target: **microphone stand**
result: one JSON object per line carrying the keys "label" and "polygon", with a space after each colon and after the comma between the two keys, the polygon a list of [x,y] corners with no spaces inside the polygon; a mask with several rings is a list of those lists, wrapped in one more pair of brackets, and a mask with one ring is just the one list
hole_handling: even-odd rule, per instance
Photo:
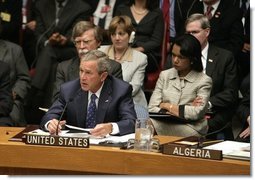
{"label": "microphone stand", "polygon": [[230,122],[229,122],[225,124],[226,125],[221,128],[215,131],[211,132],[207,134],[204,134],[200,133],[201,135],[201,137],[198,137],[198,142],[197,147],[199,148],[203,148],[203,145],[205,140],[207,136],[218,133],[220,132],[228,126],[230,125]]}
{"label": "microphone stand", "polygon": [[65,112],[68,105],[72,100],[73,99],[69,99],[69,100],[65,105],[63,110],[58,121],[56,132],[56,135],[58,135],[60,122]]}

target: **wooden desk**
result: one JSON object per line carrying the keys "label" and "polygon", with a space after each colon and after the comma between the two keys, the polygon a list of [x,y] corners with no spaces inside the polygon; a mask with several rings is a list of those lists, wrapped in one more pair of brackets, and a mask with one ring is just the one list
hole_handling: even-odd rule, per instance
{"label": "wooden desk", "polygon": [[[28,145],[21,142],[12,142],[7,140],[22,130],[24,128],[10,127],[0,127],[0,174],[82,174],[118,174],[141,175],[250,175],[250,161],[244,161],[225,159],[221,161],[165,155],[160,153],[148,152],[143,152],[132,150],[121,150],[118,148],[94,146],[90,146],[90,148],[79,148],[51,146]],[[179,139],[179,137],[168,137],[164,136],[159,138],[163,144],[170,141]]]}

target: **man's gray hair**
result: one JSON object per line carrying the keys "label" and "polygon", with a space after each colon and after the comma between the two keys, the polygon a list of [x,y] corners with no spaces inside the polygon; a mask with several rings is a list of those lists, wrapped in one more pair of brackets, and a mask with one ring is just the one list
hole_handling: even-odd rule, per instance
{"label": "man's gray hair", "polygon": [[202,30],[203,29],[206,29],[211,27],[210,24],[209,20],[205,15],[197,13],[190,15],[185,22],[185,27],[190,23],[195,21],[199,21],[201,25]]}
{"label": "man's gray hair", "polygon": [[109,73],[110,69],[109,58],[104,52],[97,50],[92,50],[90,51],[89,51],[83,56],[82,57],[80,60],[81,62],[84,61],[97,61],[98,73],[101,74],[104,72],[105,72]]}

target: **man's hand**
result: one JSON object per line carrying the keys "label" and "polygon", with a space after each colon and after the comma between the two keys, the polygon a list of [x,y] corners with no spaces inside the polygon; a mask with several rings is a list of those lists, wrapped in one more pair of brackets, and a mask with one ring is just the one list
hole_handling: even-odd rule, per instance
{"label": "man's hand", "polygon": [[250,136],[250,127],[247,127],[244,131],[240,133],[239,137],[242,138],[246,138]]}
{"label": "man's hand", "polygon": [[52,33],[51,37],[50,37],[48,42],[52,45],[57,45],[62,46],[66,44],[67,42],[67,38],[59,33],[58,32],[53,34]]}
{"label": "man's hand", "polygon": [[62,126],[66,124],[66,121],[65,120],[61,121],[60,120],[60,124],[59,121],[57,119],[53,119],[49,122],[48,127],[48,129],[51,135],[56,134],[57,130],[58,123],[59,123],[58,134],[61,133]]}
{"label": "man's hand", "polygon": [[103,123],[101,124],[97,124],[95,128],[90,131],[91,135],[101,137],[107,136],[106,135],[111,133],[112,131],[112,124],[110,123]]}

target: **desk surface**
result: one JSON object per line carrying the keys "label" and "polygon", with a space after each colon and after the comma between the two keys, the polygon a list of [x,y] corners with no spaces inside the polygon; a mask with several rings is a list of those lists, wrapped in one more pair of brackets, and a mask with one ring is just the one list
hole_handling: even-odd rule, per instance
{"label": "desk surface", "polygon": [[[113,147],[90,146],[90,148],[80,148],[51,146],[29,145],[20,142],[13,142],[7,140],[25,128],[9,127],[0,127],[0,174],[119,174],[142,175],[238,175],[250,175],[250,162],[230,159],[223,159],[222,161],[194,158],[174,156],[151,152],[143,152],[132,150],[120,150],[119,148]],[[161,143],[165,143],[171,141],[179,139],[180,137],[159,136]]]}

